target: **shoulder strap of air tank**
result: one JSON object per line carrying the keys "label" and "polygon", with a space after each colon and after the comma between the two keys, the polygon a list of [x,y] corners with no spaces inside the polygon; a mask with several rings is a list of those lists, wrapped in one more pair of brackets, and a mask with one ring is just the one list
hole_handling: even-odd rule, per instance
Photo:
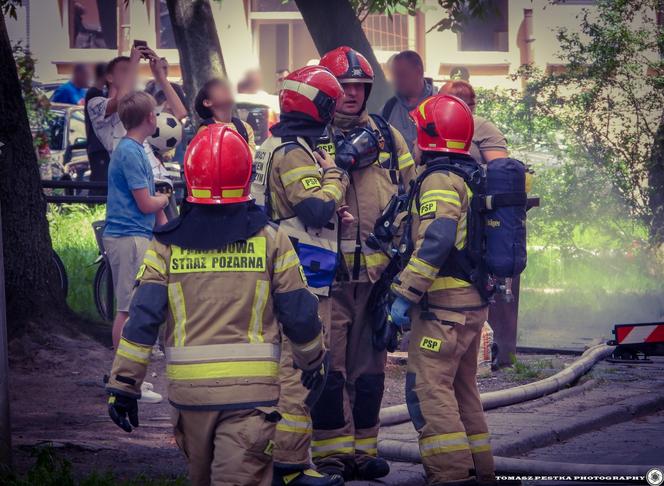
{"label": "shoulder strap of air tank", "polygon": [[387,168],[391,170],[398,170],[398,158],[395,152],[396,149],[392,132],[389,124],[383,116],[376,114],[370,114],[369,116],[374,122],[385,142],[386,145],[385,150],[390,153],[390,162]]}

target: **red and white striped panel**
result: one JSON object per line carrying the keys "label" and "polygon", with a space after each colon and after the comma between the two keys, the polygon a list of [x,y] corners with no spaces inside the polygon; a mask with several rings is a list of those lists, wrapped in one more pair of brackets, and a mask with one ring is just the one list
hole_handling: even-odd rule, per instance
{"label": "red and white striped panel", "polygon": [[652,343],[664,343],[664,323],[660,324],[634,325],[621,325],[615,327],[615,331],[617,344],[629,344]]}

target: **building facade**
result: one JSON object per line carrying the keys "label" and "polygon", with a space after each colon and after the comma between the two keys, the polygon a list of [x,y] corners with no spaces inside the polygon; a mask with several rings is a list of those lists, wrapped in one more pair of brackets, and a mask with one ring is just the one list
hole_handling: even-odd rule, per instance
{"label": "building facade", "polygon": [[[591,7],[596,2],[585,0],[495,0],[493,11],[481,19],[472,20],[462,33],[440,32],[432,28],[444,16],[436,0],[426,0],[417,15],[396,14],[390,18],[385,15],[368,15],[363,22],[363,27],[380,62],[386,63],[392,54],[405,49],[417,50],[423,58],[427,75],[440,83],[452,74],[469,76],[474,85],[486,87],[519,87],[520,83],[509,78],[522,64],[531,63],[545,69],[558,68],[556,32],[561,26],[577,30],[582,9]],[[40,81],[47,82],[67,78],[74,63],[107,61],[130,46],[135,38],[144,40],[170,61],[172,78],[180,78],[179,61],[165,0],[130,0],[126,9],[124,0],[24,0],[16,20],[6,19],[11,40],[29,46],[38,62],[37,73]],[[278,0],[226,0],[210,2],[230,80],[237,82],[249,69],[260,68],[266,92],[276,92],[276,72],[285,69],[291,70],[316,60],[319,56],[295,3]]]}

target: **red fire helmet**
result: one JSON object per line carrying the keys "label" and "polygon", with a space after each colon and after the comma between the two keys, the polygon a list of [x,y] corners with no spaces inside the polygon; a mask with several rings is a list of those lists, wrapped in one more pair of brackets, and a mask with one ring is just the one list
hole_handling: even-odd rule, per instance
{"label": "red fire helmet", "polygon": [[319,65],[325,67],[330,70],[341,83],[363,83],[372,84],[374,80],[374,73],[370,64],[362,54],[347,46],[341,46],[326,53],[319,61]]}
{"label": "red fire helmet", "polygon": [[472,113],[467,105],[459,98],[449,95],[436,95],[426,99],[419,104],[417,108],[410,112],[417,128],[417,145],[422,151],[455,153],[469,155],[474,129],[474,123]]}
{"label": "red fire helmet", "polygon": [[188,195],[187,201],[197,204],[231,204],[249,201],[252,170],[252,154],[248,145],[241,135],[228,126],[221,124],[212,124],[199,132],[190,143],[186,151],[184,167]]}
{"label": "red fire helmet", "polygon": [[320,122],[327,124],[332,120],[338,103],[343,96],[343,90],[339,82],[329,70],[319,66],[307,66],[294,71],[285,78],[279,93],[279,100],[281,113],[299,113],[307,115]]}

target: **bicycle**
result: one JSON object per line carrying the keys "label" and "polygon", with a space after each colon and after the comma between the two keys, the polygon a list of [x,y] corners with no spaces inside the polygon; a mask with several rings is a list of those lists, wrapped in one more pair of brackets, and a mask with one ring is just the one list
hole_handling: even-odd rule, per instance
{"label": "bicycle", "polygon": [[[103,243],[103,234],[105,225],[105,221],[94,221],[92,226],[99,251],[99,255],[95,260],[93,264],[98,265],[93,282],[93,290],[95,305],[98,312],[102,319],[109,322],[113,321],[115,314],[115,301],[111,269]],[[166,215],[169,220],[177,216],[178,213],[177,206],[173,191],[173,185],[167,181],[157,181],[155,184],[156,188],[156,192],[167,194],[170,199],[170,203],[165,209]]]}

